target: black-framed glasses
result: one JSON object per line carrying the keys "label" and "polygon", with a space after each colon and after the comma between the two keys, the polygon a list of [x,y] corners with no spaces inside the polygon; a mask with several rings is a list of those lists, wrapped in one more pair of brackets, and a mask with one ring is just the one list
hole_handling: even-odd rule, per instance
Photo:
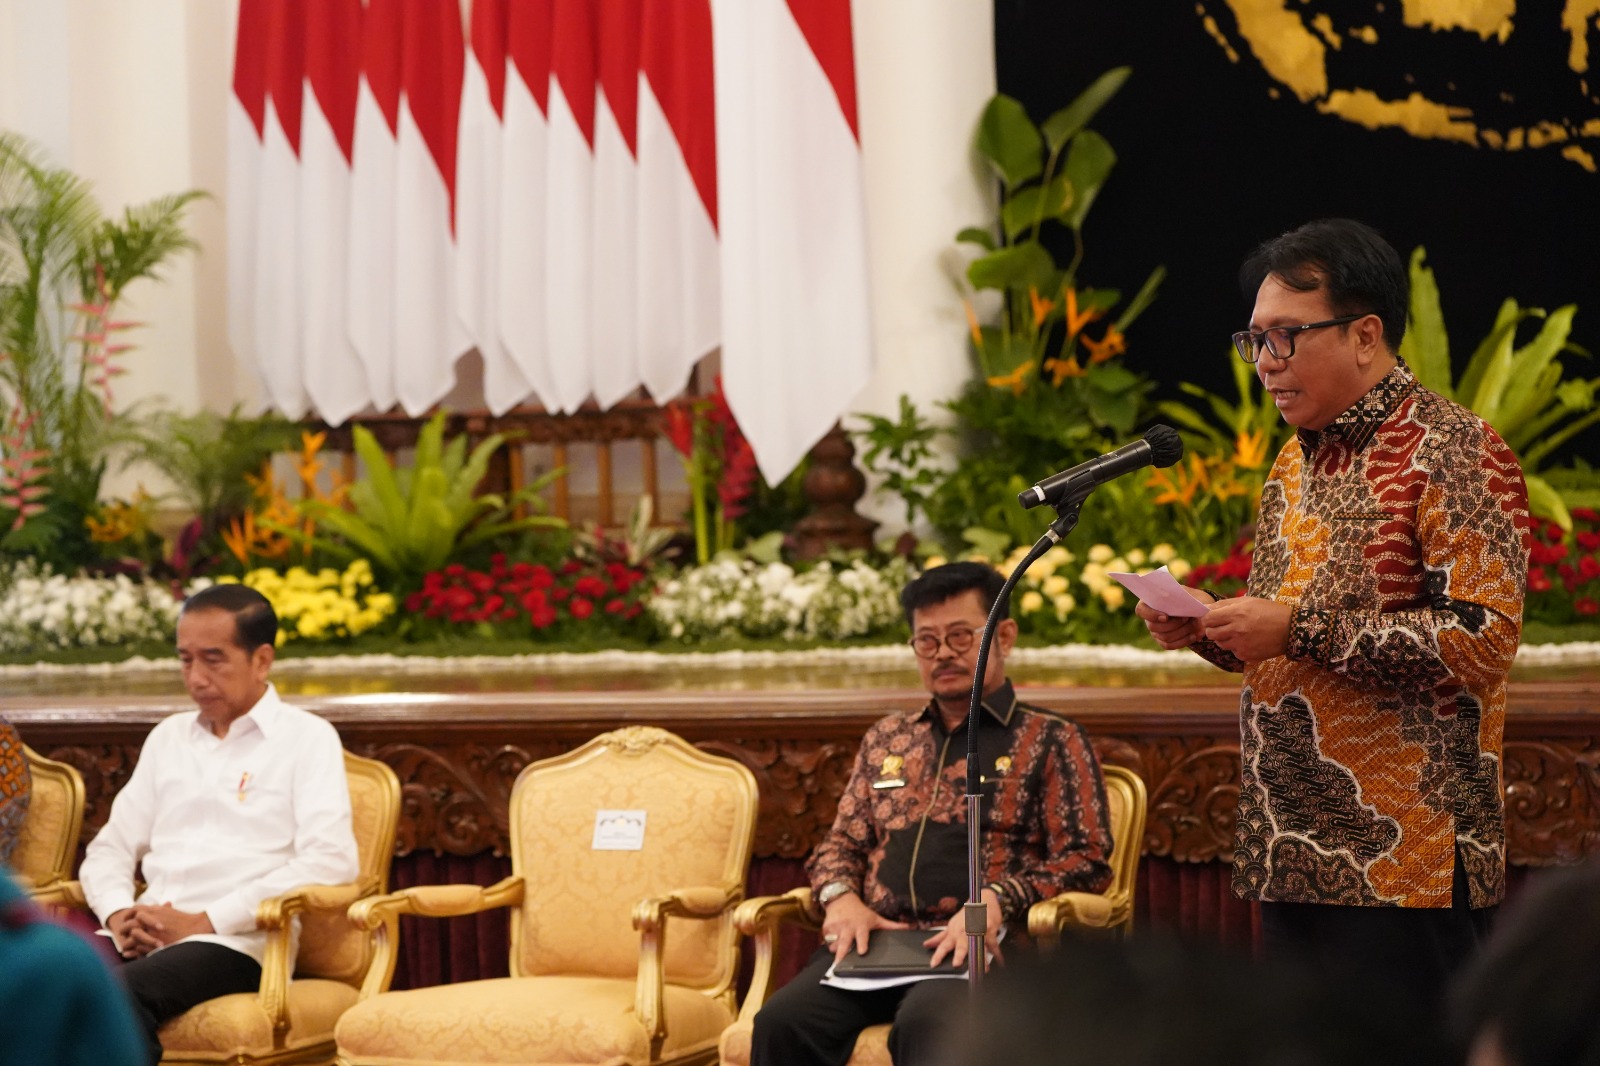
{"label": "black-framed glasses", "polygon": [[1276,359],[1285,360],[1291,359],[1295,353],[1295,339],[1297,334],[1305,331],[1350,323],[1365,317],[1373,312],[1365,312],[1302,325],[1273,327],[1262,331],[1243,330],[1233,334],[1232,338],[1236,351],[1246,363],[1253,364],[1257,362],[1263,348]]}
{"label": "black-framed glasses", "polygon": [[924,659],[931,659],[937,656],[941,644],[948,646],[954,655],[962,655],[971,649],[977,635],[975,630],[968,628],[958,628],[947,631],[942,638],[938,634],[928,633],[919,634],[908,642],[918,657]]}

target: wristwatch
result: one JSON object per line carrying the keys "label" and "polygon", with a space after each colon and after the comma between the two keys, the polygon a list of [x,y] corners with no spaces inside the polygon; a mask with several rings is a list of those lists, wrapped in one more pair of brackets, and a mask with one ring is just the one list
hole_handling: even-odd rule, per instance
{"label": "wristwatch", "polygon": [[823,886],[816,894],[816,902],[819,907],[825,907],[834,900],[847,893],[854,891],[854,887],[850,883],[841,880],[831,882]]}

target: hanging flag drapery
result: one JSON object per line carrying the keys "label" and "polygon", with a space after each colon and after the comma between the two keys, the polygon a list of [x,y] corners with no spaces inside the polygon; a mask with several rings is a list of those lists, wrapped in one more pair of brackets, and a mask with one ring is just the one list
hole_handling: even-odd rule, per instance
{"label": "hanging flag drapery", "polygon": [[464,30],[459,0],[241,0],[229,132],[229,337],[237,355],[258,367],[271,405],[294,418],[312,412],[335,424],[366,408],[423,414],[453,388],[458,357],[475,347],[482,359],[485,403],[497,414],[527,401],[568,413],[589,402],[606,408],[644,388],[660,403],[683,391],[695,364],[720,346],[728,396],[769,481],[779,480],[846,409],[871,372],[862,185],[848,0],[474,0]]}

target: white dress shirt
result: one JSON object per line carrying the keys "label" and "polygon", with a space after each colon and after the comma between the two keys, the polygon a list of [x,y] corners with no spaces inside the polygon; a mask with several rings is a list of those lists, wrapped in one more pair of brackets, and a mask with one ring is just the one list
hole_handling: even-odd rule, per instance
{"label": "white dress shirt", "polygon": [[[116,796],[108,822],[89,845],[79,875],[88,903],[101,920],[140,901],[206,914],[217,932],[187,938],[221,944],[262,960],[268,934],[255,928],[258,903],[305,884],[341,884],[356,879],[359,867],[341,742],[334,728],[322,718],[283,702],[271,684],[259,701],[219,739],[199,719],[198,710],[173,715],[157,724],[146,740],[130,781]],[[135,900],[134,872],[140,865],[147,889]]]}

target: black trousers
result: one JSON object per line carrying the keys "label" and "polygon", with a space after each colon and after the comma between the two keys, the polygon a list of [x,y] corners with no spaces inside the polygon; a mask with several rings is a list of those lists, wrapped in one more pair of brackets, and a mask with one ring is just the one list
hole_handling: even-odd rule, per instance
{"label": "black trousers", "polygon": [[248,955],[216,943],[184,941],[127,963],[121,968],[120,975],[132,1001],[136,1018],[144,1034],[152,1066],[160,1062],[163,1050],[158,1035],[161,1025],[202,1002],[228,994],[257,991],[260,985],[261,965]]}
{"label": "black trousers", "polygon": [[1453,977],[1486,942],[1497,907],[1471,909],[1463,864],[1457,854],[1450,908],[1414,908],[1261,902],[1262,948],[1267,958],[1299,960],[1334,978],[1370,981],[1375,989],[1413,1001],[1418,1008],[1435,1014]]}
{"label": "black trousers", "polygon": [[768,1000],[755,1018],[750,1066],[845,1066],[860,1032],[873,1024],[892,1023],[888,1045],[895,1066],[926,1066],[948,1051],[945,1026],[961,1024],[970,995],[966,980],[934,979],[877,991],[848,991],[819,984],[833,960],[832,951],[821,947],[803,970]]}

